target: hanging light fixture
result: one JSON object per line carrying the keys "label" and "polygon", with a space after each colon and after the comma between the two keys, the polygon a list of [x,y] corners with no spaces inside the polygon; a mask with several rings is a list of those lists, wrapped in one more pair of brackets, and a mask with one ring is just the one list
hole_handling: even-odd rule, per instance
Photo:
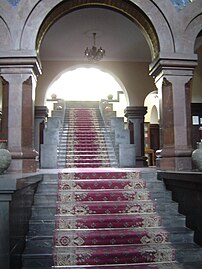
{"label": "hanging light fixture", "polygon": [[88,60],[94,62],[100,61],[103,57],[105,54],[105,50],[101,47],[98,49],[97,50],[96,43],[96,33],[93,33],[93,45],[91,49],[90,49],[87,47],[85,51],[85,55]]}

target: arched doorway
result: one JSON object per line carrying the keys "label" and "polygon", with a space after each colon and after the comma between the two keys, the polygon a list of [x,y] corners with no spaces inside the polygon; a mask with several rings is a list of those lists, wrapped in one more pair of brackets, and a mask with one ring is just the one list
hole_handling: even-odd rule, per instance
{"label": "arched doorway", "polygon": [[58,75],[50,85],[47,90],[44,101],[50,112],[52,109],[52,103],[47,100],[51,100],[52,95],[56,95],[58,99],[62,99],[65,101],[99,101],[107,99],[111,94],[113,101],[113,109],[118,117],[123,117],[125,108],[128,104],[128,98],[127,93],[123,84],[120,80],[113,75],[107,72],[107,70],[102,70],[96,66],[87,66],[75,66],[70,69],[66,70],[61,74]]}
{"label": "arched doorway", "polygon": [[[149,63],[154,55],[154,51],[152,48],[153,47],[151,39],[145,39],[145,34],[146,28],[143,27],[144,31],[138,29],[137,33],[141,36],[142,47],[147,46],[146,53],[142,53],[145,55],[149,53],[150,54],[147,59],[147,63],[140,63],[136,61],[136,69],[134,68],[134,64],[132,63],[134,60],[133,58],[129,60],[127,58],[127,63],[123,63],[125,59],[121,59],[118,63],[114,63],[113,58],[111,61],[110,57],[107,57],[107,51],[109,56],[114,54],[113,53],[115,49],[116,51],[118,46],[118,53],[121,57],[123,48],[119,42],[115,42],[113,48],[112,46],[107,49],[102,43],[102,45],[106,51],[106,61],[104,58],[99,64],[100,66],[105,67],[107,66],[121,81],[122,79],[123,73],[122,71],[120,75],[120,70],[117,73],[117,69],[124,69],[124,72],[128,73],[124,83],[124,85],[127,80],[128,87],[126,87],[126,91],[129,97],[129,105],[136,105],[143,106],[143,100],[145,96],[145,89],[149,88],[154,87],[152,77],[151,79],[146,71],[148,67]],[[96,24],[95,28],[99,27],[95,22],[101,17],[100,23],[105,15],[104,20],[110,20],[115,21],[116,19],[117,25],[119,20],[127,20],[128,24],[131,27],[128,29],[127,36],[135,36],[136,40],[135,40],[138,44],[139,37],[132,32],[132,28],[137,28],[136,24],[140,25],[135,21],[135,15],[131,10],[131,15],[129,16],[122,12],[122,14],[118,13],[116,9],[112,10],[108,10],[109,6],[106,4],[104,8],[99,6],[95,7],[94,6],[90,6],[86,9],[71,10],[65,15],[52,25],[53,29],[52,32],[58,32],[53,26],[60,23],[61,28],[65,20],[65,25],[69,25],[68,20],[71,17],[76,16],[77,21],[81,17],[85,17],[85,21],[88,21],[88,13],[92,12],[90,17],[89,15],[90,21],[90,27],[94,26],[91,21]],[[141,143],[136,141],[136,145],[141,145],[137,151],[141,164],[143,155],[142,148],[142,143],[144,143],[144,140],[142,132],[142,125],[135,129],[137,129],[140,133],[139,139],[141,139]],[[73,25],[70,29],[65,32],[67,32],[66,39],[63,41],[62,37],[57,37],[62,43],[66,44],[71,41],[71,33],[74,29]],[[126,50],[130,49],[135,51],[139,47],[133,42]],[[43,47],[43,42],[41,45],[42,50],[41,55],[47,51]],[[148,83],[148,79],[151,86],[147,87],[144,85],[145,81]],[[118,25],[119,32],[124,33],[121,28],[121,24]],[[111,40],[118,35],[118,31],[115,36],[108,36]],[[72,49],[66,49],[62,50],[70,54],[72,54],[68,52]],[[102,33],[105,29],[101,31],[100,39],[100,43],[102,40]],[[134,72],[138,79],[134,79],[134,75],[131,74]],[[116,72],[113,72],[113,67],[116,65]],[[84,51],[85,47],[80,49],[80,53]],[[134,90],[134,85],[135,83],[138,90]],[[128,72],[126,72],[124,66],[124,65],[128,68]],[[47,40],[49,33],[51,33],[51,29],[47,33]],[[122,35],[122,39],[126,39],[126,36]],[[142,22],[146,19],[143,15]],[[147,80],[144,79],[143,79],[145,75],[147,76]],[[75,46],[77,46],[78,40],[75,42]],[[79,25],[76,29],[81,27],[82,24]],[[144,76],[141,70],[145,69],[144,70]],[[48,42],[48,44],[52,44],[52,42]],[[77,60],[82,62],[82,59]],[[116,29],[114,26],[114,32]],[[143,113],[142,109],[140,113]],[[141,116],[143,120],[143,115],[141,115]],[[105,38],[104,43],[107,39]],[[134,44],[136,45],[133,49]],[[70,36],[68,40],[68,35]],[[128,75],[130,72],[130,77]],[[67,18],[67,21],[64,19]],[[43,38],[46,39],[46,36]],[[140,12],[138,8],[138,12]],[[106,41],[106,45],[108,45]],[[54,47],[57,48],[57,46]],[[112,65],[112,67],[109,66]]]}

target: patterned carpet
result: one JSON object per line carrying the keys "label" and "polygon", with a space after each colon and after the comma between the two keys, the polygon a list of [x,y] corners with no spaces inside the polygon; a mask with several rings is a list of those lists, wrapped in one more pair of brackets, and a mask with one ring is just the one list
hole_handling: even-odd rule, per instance
{"label": "patterned carpet", "polygon": [[161,226],[161,219],[156,210],[157,203],[152,200],[146,183],[140,172],[128,172],[111,167],[105,137],[103,123],[100,119],[97,109],[69,109],[68,116],[67,154],[66,165],[67,169],[58,174],[58,191],[56,207],[56,221],[54,237],[54,248],[53,252],[54,268],[66,268],[117,269],[129,269],[133,268],[140,269],[174,269],[179,268],[175,260],[175,250],[172,246],[169,240],[169,233]]}
{"label": "patterned carpet", "polygon": [[103,122],[100,117],[99,110],[91,108],[91,109],[82,108],[78,109],[69,109],[68,118],[68,125],[67,148],[66,168],[77,167],[89,167],[93,168],[104,167],[111,167],[110,160],[108,154],[104,133],[104,129],[101,125]]}
{"label": "patterned carpet", "polygon": [[161,225],[161,219],[156,210],[156,203],[150,198],[150,194],[147,188],[146,183],[139,172],[130,172],[100,171],[92,168],[93,172],[83,172],[61,173],[58,175],[59,185],[56,214],[56,224],[53,255],[55,268],[91,268],[96,269],[109,268],[114,268],[158,269],[170,269],[179,268],[175,260],[175,250],[169,241],[169,234]]}

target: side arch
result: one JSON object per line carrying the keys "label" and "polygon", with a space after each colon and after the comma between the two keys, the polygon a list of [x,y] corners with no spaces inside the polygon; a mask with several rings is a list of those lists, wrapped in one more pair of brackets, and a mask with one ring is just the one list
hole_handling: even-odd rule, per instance
{"label": "side arch", "polygon": [[201,31],[202,29],[202,11],[199,15],[198,13],[195,17],[193,17],[187,26],[185,30],[184,38],[185,40],[189,40],[189,42],[186,42],[186,50],[194,52],[194,48],[197,36]]}

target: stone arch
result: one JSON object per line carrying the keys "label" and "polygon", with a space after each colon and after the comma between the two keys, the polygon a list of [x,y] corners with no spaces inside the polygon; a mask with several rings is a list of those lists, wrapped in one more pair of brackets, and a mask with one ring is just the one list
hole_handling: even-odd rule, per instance
{"label": "stone arch", "polygon": [[[185,48],[188,53],[189,51],[194,52],[194,48],[196,39],[198,35],[202,30],[202,12],[196,13],[196,10],[200,10],[195,8],[192,13],[193,15],[193,16],[189,18],[189,20],[186,26],[184,34],[184,43],[186,44]],[[186,40],[189,40],[189,42],[186,42]],[[193,7],[194,9],[194,6]]]}
{"label": "stone arch", "polygon": [[160,51],[165,52],[174,52],[174,43],[169,25],[163,14],[157,6],[150,0],[145,3],[140,3],[136,0],[131,1],[109,0],[98,0],[94,1],[90,0],[77,0],[61,1],[57,0],[49,1],[45,0],[38,3],[29,15],[24,26],[21,38],[20,45],[20,49],[34,50],[39,51],[42,40],[46,32],[53,23],[62,16],[76,9],[90,7],[95,7],[109,8],[126,16],[136,23],[140,28],[144,34],[147,40],[151,50],[152,60],[158,57]]}

